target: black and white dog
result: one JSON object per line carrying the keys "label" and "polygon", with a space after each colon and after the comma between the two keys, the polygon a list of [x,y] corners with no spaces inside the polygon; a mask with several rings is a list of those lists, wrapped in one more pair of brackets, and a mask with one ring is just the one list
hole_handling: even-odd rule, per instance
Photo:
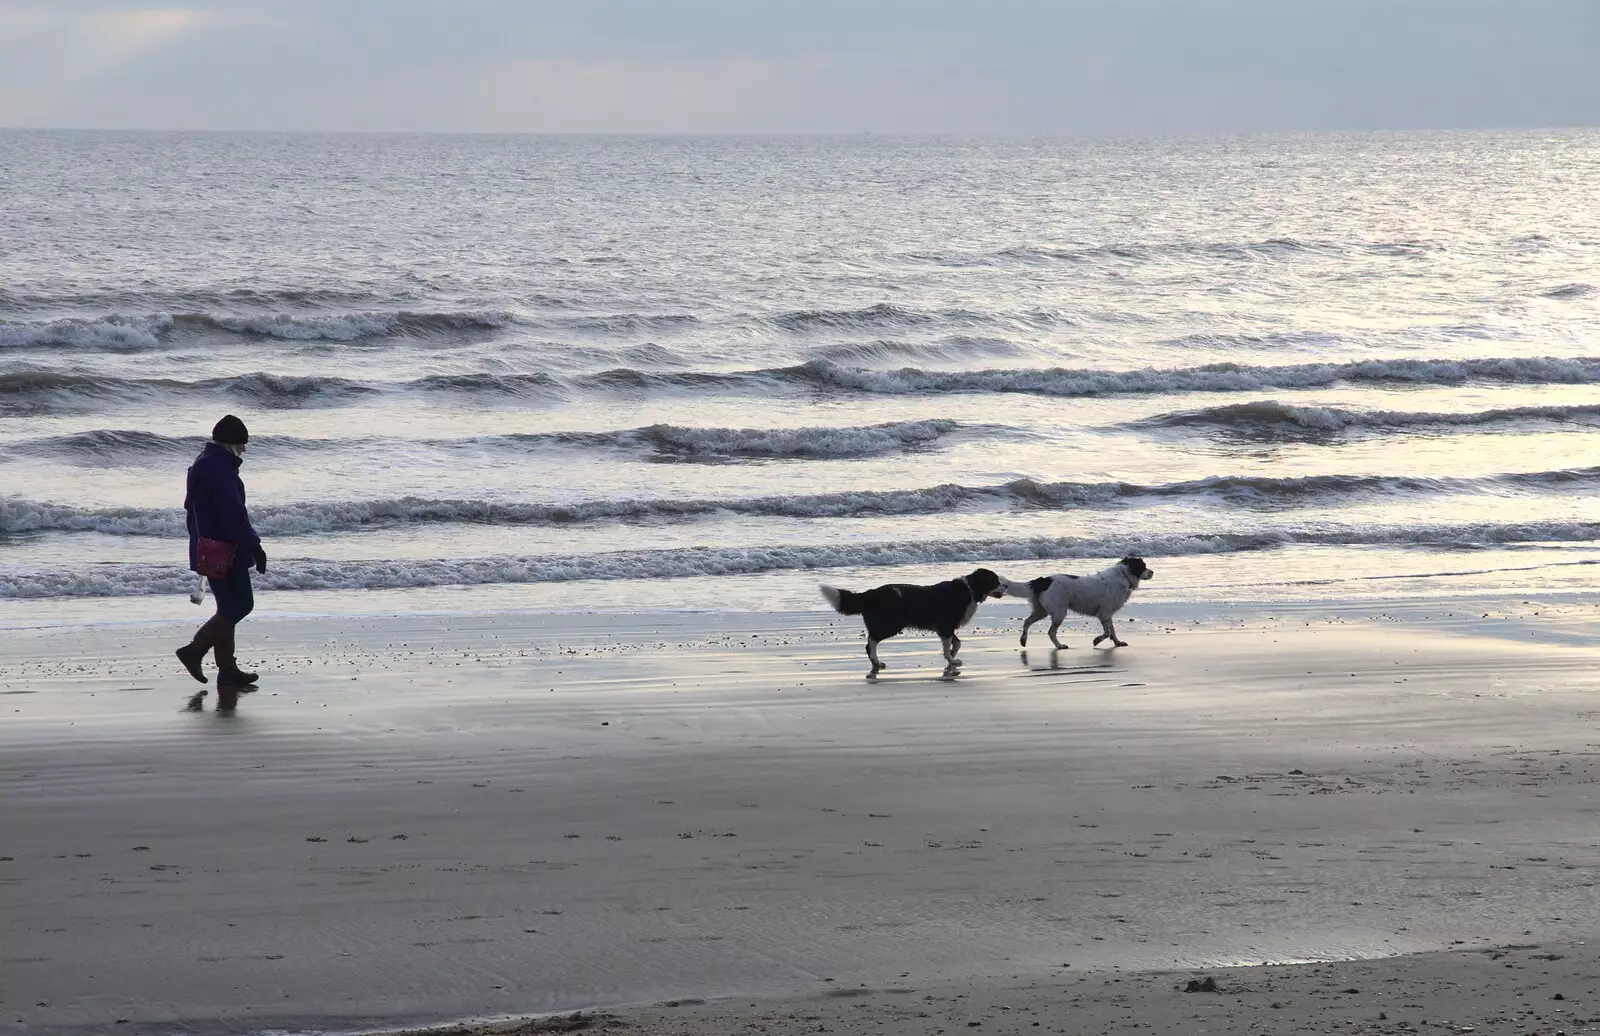
{"label": "black and white dog", "polygon": [[858,593],[823,585],[819,591],[839,614],[863,616],[868,639],[866,651],[871,663],[870,677],[887,666],[878,659],[877,645],[909,628],[933,631],[940,636],[948,674],[963,664],[956,656],[962,644],[955,631],[969,623],[982,599],[1004,597],[1006,581],[991,570],[979,568],[967,576],[933,585],[891,584]]}
{"label": "black and white dog", "polygon": [[1033,609],[1022,627],[1021,644],[1026,647],[1030,626],[1048,615],[1052,619],[1048,634],[1055,649],[1064,648],[1057,637],[1057,631],[1068,614],[1073,613],[1097,618],[1101,621],[1103,632],[1093,640],[1094,647],[1109,639],[1115,648],[1127,645],[1117,637],[1113,623],[1113,616],[1125,606],[1134,590],[1145,580],[1152,578],[1154,573],[1141,558],[1130,556],[1096,574],[1082,577],[1066,574],[1039,577],[1027,582],[1005,581],[1005,594],[1029,599]]}

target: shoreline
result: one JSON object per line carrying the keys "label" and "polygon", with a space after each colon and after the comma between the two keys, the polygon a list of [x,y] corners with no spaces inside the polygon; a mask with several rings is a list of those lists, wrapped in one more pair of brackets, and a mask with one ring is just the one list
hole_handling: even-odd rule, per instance
{"label": "shoreline", "polygon": [[[1216,619],[1239,613],[1335,608],[1376,610],[1447,606],[1453,602],[1583,601],[1595,593],[1590,573],[1600,561],[1588,545],[1542,545],[1532,550],[1506,545],[1468,552],[1360,550],[1303,544],[1244,554],[1186,554],[1162,559],[1159,581],[1139,593],[1138,614],[1203,615]],[[330,618],[342,620],[384,616],[623,614],[693,613],[814,615],[819,606],[815,585],[823,580],[847,587],[896,582],[935,582],[950,575],[947,564],[925,564],[773,570],[735,575],[684,574],[665,579],[574,579],[569,581],[448,584],[402,588],[314,587],[277,589],[257,584],[258,610],[252,618]],[[0,630],[35,625],[101,625],[110,622],[199,622],[205,613],[189,603],[187,579],[180,592],[103,597],[88,596],[0,597]],[[1081,558],[992,563],[1007,577],[1083,569]]]}
{"label": "shoreline", "polygon": [[[6,962],[0,970],[0,1031],[33,1034],[390,1030],[453,1018],[564,1013],[596,1004],[789,1003],[832,989],[1003,989],[1070,971],[1119,978],[1263,960],[1357,958],[1533,942],[1574,946],[1596,934],[1600,853],[1584,834],[1600,769],[1592,693],[1600,686],[1599,598],[1564,603],[1352,605],[1222,616],[1134,605],[1121,651],[1090,651],[1083,623],[1066,626],[1068,652],[1017,651],[1009,615],[988,612],[967,639],[965,674],[946,682],[935,640],[906,636],[885,646],[890,670],[869,684],[857,625],[821,615],[668,613],[251,620],[245,658],[271,660],[234,715],[180,711],[197,686],[172,671],[162,627],[40,628],[7,636],[0,652],[0,780],[5,813],[0,883]],[[853,996],[824,1000],[841,1009],[879,1001]]]}

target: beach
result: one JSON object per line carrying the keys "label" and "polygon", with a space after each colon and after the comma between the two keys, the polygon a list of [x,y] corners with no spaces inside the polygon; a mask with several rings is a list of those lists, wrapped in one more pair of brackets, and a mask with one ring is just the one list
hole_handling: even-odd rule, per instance
{"label": "beach", "polygon": [[[1594,800],[1600,601],[1567,595],[1190,607],[1136,602],[1118,623],[1128,649],[1090,651],[1086,623],[1065,626],[1066,652],[1016,649],[1019,607],[986,605],[966,642],[964,675],[944,681],[935,640],[908,636],[885,646],[889,671],[869,683],[857,625],[819,611],[261,617],[241,630],[241,658],[263,668],[262,688],[222,714],[170,660],[188,628],[162,622],[8,627],[0,651],[0,948],[0,1030],[7,1033],[353,1031],[599,1010],[641,1032],[935,1031],[969,1026],[1099,1032],[1135,1023],[1171,1031],[1197,1017],[1255,1032],[1445,1019],[1483,1031],[1580,1031],[1595,963]],[[1223,992],[1184,994],[1175,987],[1213,975]],[[1256,971],[1251,964],[1347,963]]]}
{"label": "beach", "polygon": [[[680,1033],[1005,1029],[1295,1032],[1430,1023],[1545,1036],[1581,1028],[1596,922],[1600,501],[1600,134],[1585,128],[1157,136],[423,134],[0,129],[0,889],[0,1036],[292,1036],[466,1024]],[[1091,650],[1098,623],[1069,620],[1066,651],[1017,650],[1022,601],[985,602],[949,681],[931,636],[892,639],[869,683],[860,622],[831,614],[816,588],[939,583],[986,566],[1008,580],[1097,572],[1132,554],[1156,571],[1116,620],[1126,649]],[[173,656],[211,609],[191,605],[185,472],[229,413],[249,429],[240,477],[266,554],[238,653],[262,684],[229,704],[189,679]]]}

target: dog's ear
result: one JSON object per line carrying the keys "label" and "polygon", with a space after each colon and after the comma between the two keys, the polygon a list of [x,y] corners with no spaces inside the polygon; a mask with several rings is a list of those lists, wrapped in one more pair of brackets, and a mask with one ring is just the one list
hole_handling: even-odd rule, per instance
{"label": "dog's ear", "polygon": [[1130,574],[1136,577],[1142,576],[1148,569],[1143,559],[1136,556],[1127,556],[1121,560],[1120,564],[1126,568]]}

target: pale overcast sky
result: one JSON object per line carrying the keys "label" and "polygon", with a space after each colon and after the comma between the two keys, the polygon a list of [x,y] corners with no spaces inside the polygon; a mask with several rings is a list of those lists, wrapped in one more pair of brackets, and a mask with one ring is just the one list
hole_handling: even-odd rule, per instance
{"label": "pale overcast sky", "polygon": [[172,6],[109,0],[0,0],[0,126],[121,128],[565,132],[705,132],[918,131],[1112,133],[1572,126],[1600,124],[1600,0],[517,0],[173,0]]}

